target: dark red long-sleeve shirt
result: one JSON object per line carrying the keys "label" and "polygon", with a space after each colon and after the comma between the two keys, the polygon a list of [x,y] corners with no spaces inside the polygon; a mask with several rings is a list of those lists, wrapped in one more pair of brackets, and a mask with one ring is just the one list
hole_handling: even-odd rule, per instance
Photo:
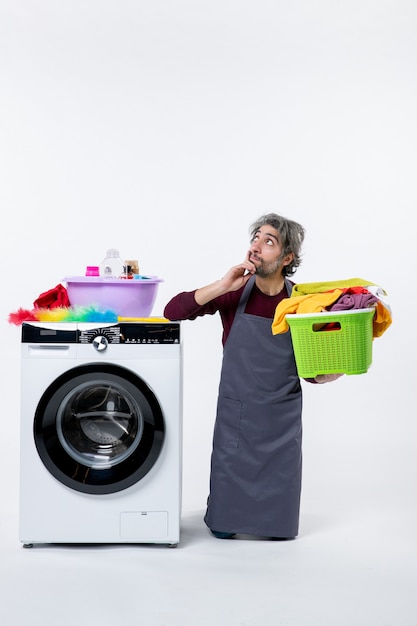
{"label": "dark red long-sleeve shirt", "polygon": [[[196,290],[188,292],[182,292],[172,298],[166,305],[164,311],[164,316],[171,321],[178,320],[193,320],[200,316],[208,314],[212,315],[219,311],[223,327],[222,343],[224,347],[231,328],[239,301],[244,287],[236,291],[229,292],[212,300],[205,305],[201,306],[196,303],[194,295]],[[246,307],[245,312],[252,315],[257,315],[271,319],[271,324],[274,317],[276,307],[280,301],[289,296],[285,289],[275,296],[270,296],[266,295],[259,290],[255,284],[250,294]],[[307,382],[315,383],[314,378],[305,378]]]}
{"label": "dark red long-sleeve shirt", "polygon": [[[206,304],[201,306],[196,303],[194,295],[196,290],[189,292],[182,292],[172,298],[165,307],[164,312],[164,316],[171,320],[193,320],[200,316],[208,314],[212,315],[219,311],[223,327],[223,334],[222,341],[224,346],[229,334],[235,315],[238,304],[244,288],[243,286],[241,289],[227,293],[214,299]],[[274,317],[275,310],[279,302],[288,296],[284,288],[279,294],[272,296],[268,296],[261,292],[255,284],[250,294],[245,311],[246,313],[271,319],[271,324]]]}

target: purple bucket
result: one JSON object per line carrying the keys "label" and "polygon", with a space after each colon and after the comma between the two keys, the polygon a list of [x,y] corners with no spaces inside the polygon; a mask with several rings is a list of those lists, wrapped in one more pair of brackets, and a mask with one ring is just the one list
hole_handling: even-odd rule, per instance
{"label": "purple bucket", "polygon": [[82,306],[94,306],[103,310],[111,310],[121,317],[149,317],[152,311],[158,291],[159,283],[164,281],[154,276],[142,277],[138,279],[114,279],[86,276],[73,276],[64,278],[71,307]]}

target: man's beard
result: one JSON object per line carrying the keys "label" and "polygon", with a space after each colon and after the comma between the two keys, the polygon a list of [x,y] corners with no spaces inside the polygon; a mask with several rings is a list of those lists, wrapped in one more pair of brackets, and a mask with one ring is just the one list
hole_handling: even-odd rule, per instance
{"label": "man's beard", "polygon": [[266,265],[262,260],[260,264],[256,269],[255,274],[262,278],[267,278],[275,274],[280,267],[281,266],[284,255],[282,255],[275,261]]}

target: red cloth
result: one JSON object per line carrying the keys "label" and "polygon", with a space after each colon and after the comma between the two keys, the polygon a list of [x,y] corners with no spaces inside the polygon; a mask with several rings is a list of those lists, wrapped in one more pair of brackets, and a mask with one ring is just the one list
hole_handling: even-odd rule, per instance
{"label": "red cloth", "polygon": [[54,288],[40,294],[38,298],[33,302],[34,308],[52,309],[60,307],[70,307],[70,302],[67,294],[67,290],[62,284],[58,284]]}

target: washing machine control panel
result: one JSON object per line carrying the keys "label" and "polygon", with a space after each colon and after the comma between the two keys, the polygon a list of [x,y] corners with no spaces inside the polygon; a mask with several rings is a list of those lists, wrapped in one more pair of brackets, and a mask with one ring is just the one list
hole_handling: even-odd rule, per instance
{"label": "washing machine control panel", "polygon": [[180,344],[180,322],[151,323],[143,322],[127,322],[112,324],[106,324],[102,326],[91,324],[66,324],[55,323],[51,325],[27,322],[22,324],[22,343],[42,343],[47,344],[58,343],[75,344],[73,343],[92,344],[99,351],[105,350],[109,344],[135,345],[140,344]]}
{"label": "washing machine control panel", "polygon": [[99,351],[105,350],[110,343],[120,343],[120,328],[117,326],[110,326],[112,327],[96,328],[79,331],[78,342],[84,344],[88,344],[92,343],[95,348]]}
{"label": "washing machine control panel", "polygon": [[112,326],[82,330],[79,333],[79,343],[92,343],[98,351],[105,350],[108,344],[129,344],[133,345],[142,344],[178,344],[180,341],[180,323],[125,323]]}

